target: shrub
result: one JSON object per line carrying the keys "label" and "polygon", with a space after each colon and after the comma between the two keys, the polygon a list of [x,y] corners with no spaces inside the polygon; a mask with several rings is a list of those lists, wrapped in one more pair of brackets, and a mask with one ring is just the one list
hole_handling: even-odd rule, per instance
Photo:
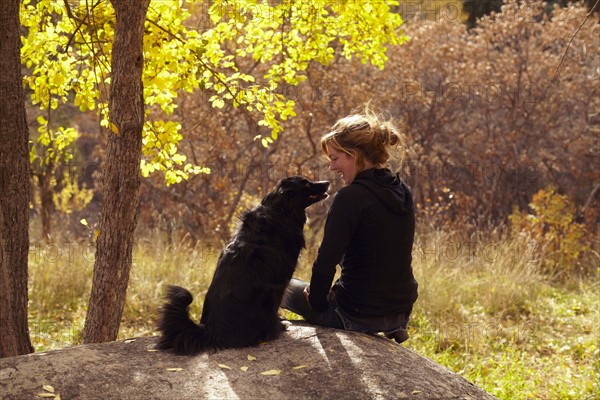
{"label": "shrub", "polygon": [[585,243],[587,237],[585,227],[574,220],[576,209],[575,204],[568,196],[559,194],[552,185],[547,188],[540,190],[532,197],[532,201],[529,205],[531,213],[523,213],[516,207],[509,218],[512,225],[512,231],[514,236],[524,236],[535,244],[541,257],[541,264],[544,270],[558,277],[562,277],[567,274],[575,271],[580,264],[579,261],[582,254],[591,247]]}

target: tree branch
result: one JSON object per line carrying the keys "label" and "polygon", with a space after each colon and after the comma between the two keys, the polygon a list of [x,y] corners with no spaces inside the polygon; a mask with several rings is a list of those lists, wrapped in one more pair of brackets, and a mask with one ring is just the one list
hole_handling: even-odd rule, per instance
{"label": "tree branch", "polygon": [[573,34],[568,43],[559,63],[555,69],[553,77],[550,82],[548,86],[552,85],[558,76],[559,70],[563,63],[567,53],[575,37],[580,30],[599,4],[600,4],[600,0],[597,0],[595,4],[591,9],[579,26]]}

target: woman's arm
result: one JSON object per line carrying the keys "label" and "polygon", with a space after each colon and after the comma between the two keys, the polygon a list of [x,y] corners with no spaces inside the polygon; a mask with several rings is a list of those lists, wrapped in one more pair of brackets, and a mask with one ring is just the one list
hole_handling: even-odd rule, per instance
{"label": "woman's arm", "polygon": [[359,221],[361,210],[361,201],[357,198],[356,188],[349,186],[339,190],[335,195],[326,220],[323,238],[317,257],[313,265],[308,299],[312,309],[317,312],[324,311],[328,304],[328,296],[335,273],[336,267],[342,258],[351,241]]}

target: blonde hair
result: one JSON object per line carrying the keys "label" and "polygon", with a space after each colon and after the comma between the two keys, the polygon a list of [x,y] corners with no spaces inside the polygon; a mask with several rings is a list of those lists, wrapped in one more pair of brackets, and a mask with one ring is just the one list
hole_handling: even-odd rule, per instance
{"label": "blonde hair", "polygon": [[384,165],[390,157],[390,150],[402,144],[399,131],[390,120],[385,120],[380,116],[376,114],[366,105],[363,112],[350,115],[337,121],[328,133],[321,137],[321,146],[324,153],[328,156],[328,149],[343,152],[355,158],[358,167],[363,168],[366,160],[378,166]]}

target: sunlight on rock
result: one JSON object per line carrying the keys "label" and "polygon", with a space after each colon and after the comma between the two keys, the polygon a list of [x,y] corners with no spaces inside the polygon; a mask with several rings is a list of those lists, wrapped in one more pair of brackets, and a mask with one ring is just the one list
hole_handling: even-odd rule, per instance
{"label": "sunlight on rock", "polygon": [[363,368],[363,362],[364,352],[359,346],[355,344],[349,336],[338,332],[336,335],[342,345],[346,350],[349,358],[357,370],[363,371],[360,377],[363,384],[371,399],[385,399],[384,395],[385,391],[381,388],[380,382],[381,378],[377,375],[379,371],[368,368]]}

